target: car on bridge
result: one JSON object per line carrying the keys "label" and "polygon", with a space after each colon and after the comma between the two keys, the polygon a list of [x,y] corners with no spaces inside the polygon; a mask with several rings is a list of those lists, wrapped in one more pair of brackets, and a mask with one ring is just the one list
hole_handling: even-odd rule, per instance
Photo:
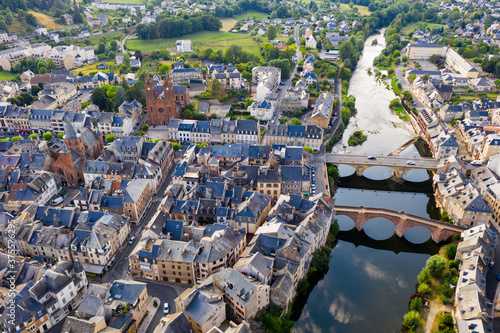
{"label": "car on bridge", "polygon": [[415,162],[411,160],[408,160],[407,163],[409,165],[415,165]]}
{"label": "car on bridge", "polygon": [[368,156],[367,159],[371,160],[375,160],[377,158],[374,156]]}

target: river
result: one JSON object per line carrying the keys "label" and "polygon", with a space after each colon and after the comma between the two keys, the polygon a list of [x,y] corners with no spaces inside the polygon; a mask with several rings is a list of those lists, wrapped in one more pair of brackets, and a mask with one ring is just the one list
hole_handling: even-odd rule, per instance
{"label": "river", "polygon": [[[338,242],[330,255],[331,259],[328,272],[311,293],[294,328],[294,332],[396,332],[401,328],[404,314],[408,311],[408,299],[414,292],[418,274],[429,257],[438,252],[438,247],[430,239],[430,232],[423,228],[411,228],[402,240],[394,234],[394,224],[382,218],[373,219],[367,222],[364,230],[359,232],[353,229],[354,221],[344,216],[337,216],[342,231],[338,234]],[[332,148],[336,153],[377,155],[390,153],[412,138],[414,133],[410,125],[402,121],[388,107],[390,101],[395,98],[394,93],[375,81],[375,77],[368,74],[367,69],[372,67],[373,59],[385,48],[384,30],[367,39],[364,50],[350,83],[349,94],[356,97],[357,113],[346,128],[343,139]],[[417,170],[406,173],[403,184],[391,182],[391,170],[383,167],[374,167],[366,170],[363,177],[350,176],[355,170],[347,166],[339,166],[340,173],[343,178],[335,196],[336,203],[347,205],[360,205],[389,208],[423,216],[435,218],[434,200],[432,194],[432,186],[427,171]],[[369,138],[362,146],[346,147],[349,134],[362,129]],[[420,155],[414,145],[399,154],[409,158]],[[371,45],[373,39],[377,39],[378,45]]]}

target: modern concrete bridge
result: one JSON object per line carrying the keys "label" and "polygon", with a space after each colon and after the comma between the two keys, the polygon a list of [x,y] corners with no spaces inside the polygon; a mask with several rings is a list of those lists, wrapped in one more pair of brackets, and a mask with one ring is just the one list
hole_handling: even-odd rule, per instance
{"label": "modern concrete bridge", "polygon": [[[338,154],[330,153],[319,153],[313,155],[314,161],[328,163],[338,165],[342,164],[354,167],[358,176],[362,176],[364,171],[369,168],[375,166],[382,166],[391,168],[394,172],[394,177],[400,180],[407,171],[415,169],[423,169],[430,170],[435,172],[437,170],[438,160],[431,158],[412,158],[392,156],[375,156],[375,159],[368,159],[367,155]],[[407,163],[411,161],[412,164]]]}
{"label": "modern concrete bridge", "polygon": [[382,217],[392,222],[395,226],[395,234],[401,238],[410,227],[420,226],[426,228],[431,232],[431,238],[436,244],[446,240],[451,236],[459,234],[467,229],[462,227],[407,213],[403,211],[398,211],[382,208],[358,206],[353,206],[335,205],[336,216],[348,216],[355,222],[355,228],[359,231],[363,229],[366,222],[371,219],[378,217]]}

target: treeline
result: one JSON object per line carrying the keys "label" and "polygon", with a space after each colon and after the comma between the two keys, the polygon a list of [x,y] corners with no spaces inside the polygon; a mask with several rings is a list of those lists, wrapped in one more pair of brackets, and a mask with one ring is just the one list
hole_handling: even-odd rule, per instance
{"label": "treeline", "polygon": [[191,16],[186,15],[180,16],[165,16],[161,15],[160,19],[156,23],[147,25],[139,24],[136,30],[138,36],[142,39],[172,38],[194,33],[205,30],[208,31],[218,31],[222,28],[222,24],[220,20],[211,14],[200,14]]}
{"label": "treeline", "polygon": [[243,50],[242,47],[236,45],[232,45],[224,51],[220,50],[215,51],[210,48],[200,51],[199,56],[201,60],[208,60],[212,62],[219,63],[224,63],[228,64],[230,63],[234,64],[249,63],[254,63],[258,64],[259,58],[253,54],[250,53]]}
{"label": "treeline", "polygon": [[53,69],[57,69],[57,65],[50,59],[48,62],[43,59],[39,58],[33,58],[25,58],[21,59],[14,64],[11,69],[11,72],[16,73],[21,73],[25,71],[30,70],[36,74],[45,74],[52,71]]}
{"label": "treeline", "polygon": [[257,11],[265,13],[269,13],[271,12],[267,2],[260,1],[254,0],[242,0],[244,1],[239,1],[232,4],[228,6],[227,5],[221,6],[217,6],[214,12],[215,16],[222,18],[227,17],[231,17],[245,12],[249,10]]}

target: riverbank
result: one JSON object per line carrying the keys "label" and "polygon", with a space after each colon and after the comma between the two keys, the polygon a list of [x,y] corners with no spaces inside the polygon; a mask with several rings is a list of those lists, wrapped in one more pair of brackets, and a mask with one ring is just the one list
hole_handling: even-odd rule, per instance
{"label": "riverbank", "polygon": [[444,314],[452,312],[454,301],[452,300],[458,280],[459,274],[458,268],[460,262],[454,261],[457,249],[457,244],[460,236],[451,238],[452,244],[446,244],[442,245],[438,253],[427,260],[426,265],[422,270],[418,276],[418,283],[415,289],[415,293],[410,297],[409,306],[409,311],[404,317],[403,326],[403,330],[408,332],[427,333],[435,332],[446,328],[448,333],[454,333],[453,319],[449,320],[451,317]]}
{"label": "riverbank", "polygon": [[282,310],[275,306],[271,305],[257,313],[256,318],[256,322],[262,322],[265,332],[274,333],[287,333],[292,331],[293,326],[300,316],[303,308],[307,302],[309,295],[318,282],[322,280],[327,273],[330,260],[330,254],[336,243],[337,239],[337,235],[340,229],[336,219],[331,226],[324,246],[321,250],[317,250],[313,253],[313,257],[307,274],[304,278],[300,280],[297,287],[296,294],[288,309]]}

